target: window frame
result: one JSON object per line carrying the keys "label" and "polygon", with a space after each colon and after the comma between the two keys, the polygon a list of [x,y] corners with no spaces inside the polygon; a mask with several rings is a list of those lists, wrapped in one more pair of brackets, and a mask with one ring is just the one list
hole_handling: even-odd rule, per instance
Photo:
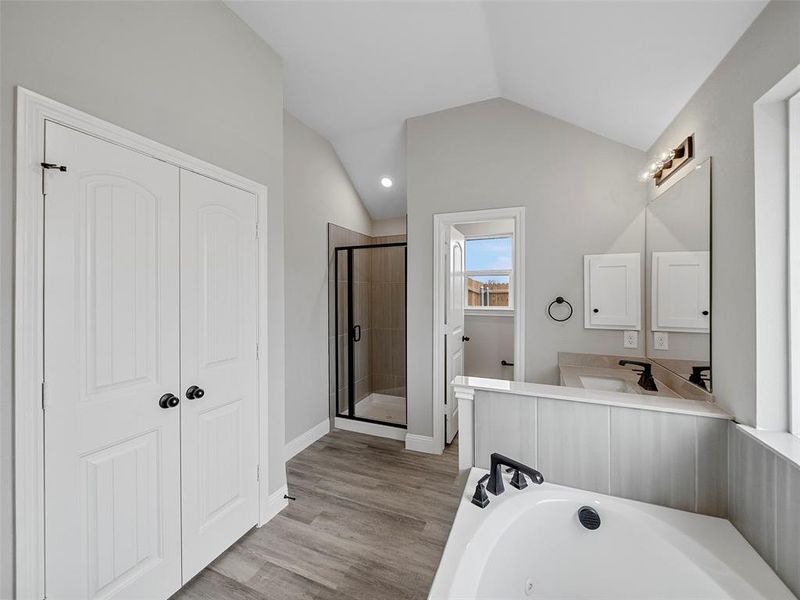
{"label": "window frame", "polygon": [[788,280],[787,284],[788,302],[789,338],[788,342],[789,356],[789,379],[788,384],[789,398],[788,415],[789,433],[796,437],[800,437],[800,263],[800,211],[796,208],[800,202],[800,90],[787,99],[788,127],[788,225]]}
{"label": "window frame", "polygon": [[[465,312],[474,314],[483,313],[509,313],[514,311],[515,267],[515,242],[513,232],[507,233],[495,233],[480,235],[473,235],[465,236],[465,247],[464,294],[464,302]],[[492,239],[511,239],[511,269],[468,270],[466,267],[469,242],[475,240],[489,240]],[[473,276],[508,276],[509,280],[508,299],[508,306],[469,306],[468,280]]]}

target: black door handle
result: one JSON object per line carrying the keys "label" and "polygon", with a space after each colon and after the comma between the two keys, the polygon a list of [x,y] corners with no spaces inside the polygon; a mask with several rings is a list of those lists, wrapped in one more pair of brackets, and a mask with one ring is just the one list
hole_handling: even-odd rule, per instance
{"label": "black door handle", "polygon": [[353,341],[358,343],[361,339],[361,326],[356,324],[353,328]]}
{"label": "black door handle", "polygon": [[187,399],[201,399],[204,395],[204,390],[195,385],[189,387],[186,391],[186,395]]}
{"label": "black door handle", "polygon": [[462,336],[462,342],[466,342],[470,341],[470,337],[466,336]]}
{"label": "black door handle", "polygon": [[172,408],[176,407],[180,403],[180,399],[176,396],[170,393],[165,393],[167,394],[162,395],[158,402],[160,407],[164,409]]}

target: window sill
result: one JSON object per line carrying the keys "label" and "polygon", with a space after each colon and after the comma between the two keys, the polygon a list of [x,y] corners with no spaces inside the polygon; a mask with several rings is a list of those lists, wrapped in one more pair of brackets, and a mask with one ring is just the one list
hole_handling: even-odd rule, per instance
{"label": "window sill", "polygon": [[466,317],[467,316],[500,316],[513,317],[515,312],[514,309],[490,308],[486,309],[465,309],[464,313]]}
{"label": "window sill", "polygon": [[787,432],[761,430],[740,424],[736,424],[738,429],[757,441],[777,455],[792,463],[797,467],[800,467],[800,438],[792,434]]}

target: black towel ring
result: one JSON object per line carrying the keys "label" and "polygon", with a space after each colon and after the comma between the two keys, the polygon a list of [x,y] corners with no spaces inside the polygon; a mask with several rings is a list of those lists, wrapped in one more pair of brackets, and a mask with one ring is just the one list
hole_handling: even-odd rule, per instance
{"label": "black towel ring", "polygon": [[[570,319],[573,314],[573,307],[564,297],[558,296],[554,301],[549,304],[547,311],[550,318],[557,322],[564,322]],[[552,308],[554,304],[565,304],[569,307],[569,311],[568,315],[564,318],[556,318],[552,313]]]}

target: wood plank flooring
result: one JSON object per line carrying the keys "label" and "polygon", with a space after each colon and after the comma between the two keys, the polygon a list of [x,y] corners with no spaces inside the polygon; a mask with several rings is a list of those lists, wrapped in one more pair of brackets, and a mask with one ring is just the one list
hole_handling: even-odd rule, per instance
{"label": "wood plank flooring", "polygon": [[293,458],[287,465],[289,493],[298,498],[265,526],[251,531],[172,597],[176,600],[224,599],[239,600],[265,599],[286,600],[414,600],[426,598],[456,511],[463,483],[458,476],[456,443],[439,456],[406,451],[402,442],[335,430]]}

